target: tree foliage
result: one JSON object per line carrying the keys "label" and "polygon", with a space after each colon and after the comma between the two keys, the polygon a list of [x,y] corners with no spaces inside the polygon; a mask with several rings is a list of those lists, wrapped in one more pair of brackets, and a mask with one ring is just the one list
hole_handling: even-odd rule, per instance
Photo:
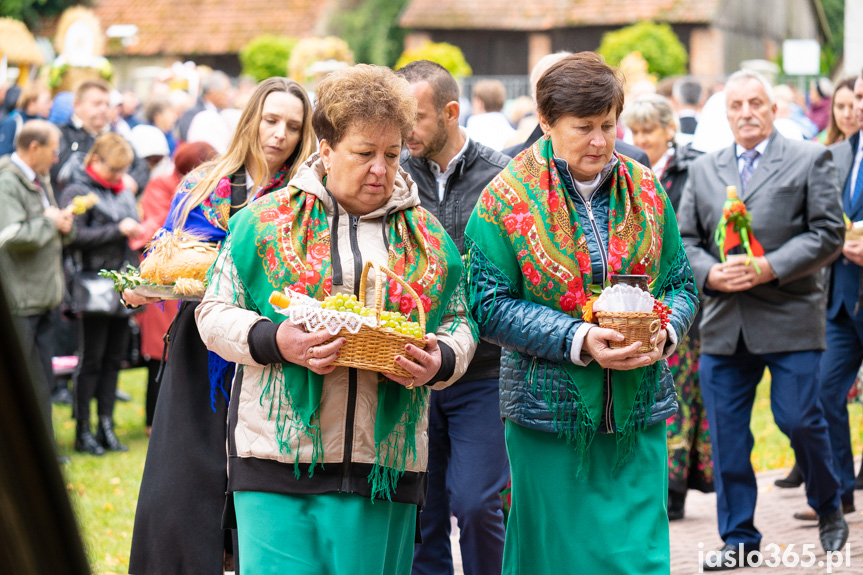
{"label": "tree foliage", "polygon": [[388,66],[393,66],[401,51],[406,31],[398,26],[398,17],[408,0],[363,0],[353,9],[343,11],[333,18],[332,33],[346,40],[352,51],[356,62]]}
{"label": "tree foliage", "polygon": [[830,73],[839,59],[844,50],[844,33],[845,29],[844,22],[845,0],[821,0],[824,11],[831,34],[831,39],[822,52],[822,69],[826,68],[825,73]]}
{"label": "tree foliage", "polygon": [[418,47],[404,51],[395,65],[396,70],[414,61],[421,60],[429,60],[437,63],[446,69],[457,79],[472,75],[472,70],[460,48],[448,43],[440,43],[428,42]]}
{"label": "tree foliage", "polygon": [[77,5],[90,5],[90,0],[0,0],[0,17],[8,17],[25,22],[30,30],[38,30],[41,17],[57,15],[63,12],[66,8]]}
{"label": "tree foliage", "polygon": [[259,82],[265,79],[276,76],[288,76],[288,64],[292,51],[299,41],[293,37],[264,34],[254,38],[240,50],[239,57],[242,67],[243,74],[251,75]]}
{"label": "tree foliage", "polygon": [[604,34],[598,51],[610,65],[617,66],[624,57],[635,51],[639,52],[648,63],[648,71],[660,78],[675,75],[685,74],[687,70],[688,55],[686,49],[669,25],[650,22],[639,22],[639,23]]}

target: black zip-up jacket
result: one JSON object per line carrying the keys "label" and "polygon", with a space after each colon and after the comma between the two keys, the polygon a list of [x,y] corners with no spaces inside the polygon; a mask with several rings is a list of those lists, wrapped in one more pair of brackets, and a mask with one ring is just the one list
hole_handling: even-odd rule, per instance
{"label": "black zip-up jacket", "polygon": [[[464,254],[464,232],[468,221],[483,190],[490,182],[509,163],[509,157],[491,148],[470,140],[465,151],[447,182],[443,201],[439,198],[437,181],[426,159],[412,157],[405,149],[401,154],[401,166],[417,184],[422,207],[429,211],[439,220],[458,248],[460,253]],[[501,348],[485,341],[480,341],[470,366],[459,382],[473,381],[485,379],[499,379]]]}
{"label": "black zip-up jacket", "polygon": [[120,232],[119,223],[126,217],[139,220],[134,196],[128,190],[124,190],[119,194],[115,194],[98,183],[85,173],[76,172],[62,194],[60,202],[61,208],[70,205],[76,196],[83,196],[93,192],[98,198],[98,202],[83,214],[75,216],[76,239],[69,246],[72,250],[80,252],[81,271],[121,270],[129,263],[137,263],[137,257],[129,247],[127,238]]}
{"label": "black zip-up jacket", "polygon": [[[61,134],[58,153],[59,157],[57,162],[52,167],[50,172],[52,185],[56,195],[61,193],[66,186],[72,182],[70,176],[78,167],[64,171],[62,170],[73,154],[78,153],[77,160],[83,170],[83,160],[85,155],[92,147],[96,138],[81,128],[76,127],[70,119],[69,123],[59,126]],[[133,161],[128,170],[128,174],[138,183],[138,194],[142,194],[149,179],[149,168],[145,159],[139,157],[133,153]],[[61,176],[61,172],[70,174],[65,179]]]}

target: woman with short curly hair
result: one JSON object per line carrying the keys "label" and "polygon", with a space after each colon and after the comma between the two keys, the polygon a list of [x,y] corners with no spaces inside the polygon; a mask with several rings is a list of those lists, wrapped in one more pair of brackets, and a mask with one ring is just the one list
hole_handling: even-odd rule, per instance
{"label": "woman with short curly hair", "polygon": [[[243,573],[295,573],[410,574],[418,510],[425,499],[429,389],[447,387],[465,372],[476,344],[455,295],[463,271],[459,252],[438,221],[420,206],[417,187],[398,166],[402,145],[416,118],[416,103],[407,83],[387,68],[360,65],[330,74],[319,86],[312,122],[320,141],[320,151],[302,165],[287,187],[251,204],[231,220],[231,235],[211,271],[213,277],[196,315],[201,336],[210,350],[241,366],[233,386],[228,420],[229,492],[233,493]],[[359,295],[360,274],[368,260],[385,264],[420,294],[419,304],[396,283],[385,284],[384,308],[410,314],[421,304],[426,314],[425,349],[409,344],[394,359],[411,377],[334,365],[346,338],[331,336],[326,330],[307,332],[278,315],[267,301],[272,291],[290,289],[320,300],[332,294]],[[374,275],[369,276],[365,301],[374,301]]]}

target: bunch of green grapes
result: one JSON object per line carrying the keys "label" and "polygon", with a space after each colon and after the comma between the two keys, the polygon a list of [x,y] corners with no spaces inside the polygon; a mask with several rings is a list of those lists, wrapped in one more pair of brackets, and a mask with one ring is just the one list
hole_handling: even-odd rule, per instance
{"label": "bunch of green grapes", "polygon": [[370,316],[374,314],[372,309],[362,306],[355,295],[339,294],[327,296],[321,303],[322,308],[343,312],[349,312],[364,316]]}
{"label": "bunch of green grapes", "polygon": [[[408,317],[399,312],[383,310],[380,316],[380,327],[390,329],[396,332],[421,340],[424,334],[418,322],[409,321]],[[362,306],[355,295],[337,294],[326,297],[321,303],[322,308],[343,312],[349,312],[368,317],[374,315],[374,309]]]}

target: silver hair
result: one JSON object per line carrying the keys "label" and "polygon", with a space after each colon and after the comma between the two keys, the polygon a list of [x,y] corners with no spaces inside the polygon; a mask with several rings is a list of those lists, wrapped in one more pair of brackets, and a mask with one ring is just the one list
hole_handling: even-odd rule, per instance
{"label": "silver hair", "polygon": [[559,51],[542,57],[534,66],[529,76],[530,88],[530,94],[534,101],[536,100],[536,89],[538,82],[544,73],[552,66],[572,54],[572,52],[566,51]]}
{"label": "silver hair", "polygon": [[202,95],[215,91],[227,90],[230,86],[230,79],[228,75],[221,71],[217,70],[211,73],[202,80],[201,85],[201,91]]}
{"label": "silver hair", "polygon": [[625,106],[620,118],[621,122],[631,128],[636,125],[645,127],[656,126],[664,127],[673,126],[675,133],[679,131],[679,122],[668,99],[658,94],[645,94]]}
{"label": "silver hair", "polygon": [[731,84],[753,79],[760,83],[764,88],[768,98],[768,100],[771,105],[775,103],[775,96],[773,88],[768,80],[761,74],[755,71],[744,69],[734,73],[726,80],[726,89]]}

